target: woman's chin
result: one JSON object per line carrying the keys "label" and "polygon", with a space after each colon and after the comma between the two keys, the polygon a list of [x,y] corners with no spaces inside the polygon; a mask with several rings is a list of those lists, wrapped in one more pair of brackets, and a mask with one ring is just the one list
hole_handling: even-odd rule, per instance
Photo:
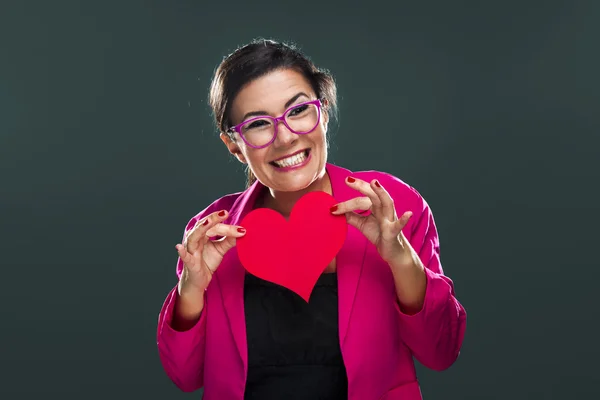
{"label": "woman's chin", "polygon": [[[319,177],[322,174],[317,174],[313,172],[312,174],[299,174],[295,176],[290,176],[284,181],[278,179],[277,184],[273,186],[274,190],[282,192],[300,192],[310,190],[320,190],[316,187],[320,187],[319,182]],[[314,189],[310,187],[314,187]]]}
{"label": "woman's chin", "polygon": [[276,191],[290,193],[299,192],[304,191],[310,187],[313,181],[305,180],[307,181],[287,182],[283,184],[275,185],[274,190]]}

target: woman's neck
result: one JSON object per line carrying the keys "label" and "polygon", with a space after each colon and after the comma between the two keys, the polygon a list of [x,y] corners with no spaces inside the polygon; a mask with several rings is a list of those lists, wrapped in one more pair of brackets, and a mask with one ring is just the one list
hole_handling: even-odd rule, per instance
{"label": "woman's neck", "polygon": [[266,188],[265,189],[257,206],[272,209],[280,213],[287,219],[297,201],[305,194],[314,191],[323,191],[331,195],[333,194],[332,191],[331,182],[326,171],[322,177],[316,180],[306,188],[302,190],[293,192],[286,192],[276,191]]}

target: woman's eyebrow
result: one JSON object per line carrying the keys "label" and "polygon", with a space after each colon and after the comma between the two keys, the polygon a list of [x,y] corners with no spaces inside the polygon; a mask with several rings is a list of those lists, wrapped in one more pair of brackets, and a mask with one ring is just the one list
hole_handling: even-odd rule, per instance
{"label": "woman's eyebrow", "polygon": [[[242,121],[244,121],[251,117],[268,115],[268,111],[259,110],[261,111],[253,111],[246,113],[242,119]],[[307,98],[309,97],[306,93],[302,92],[299,92],[288,100],[285,104],[284,107],[286,109],[298,99],[303,96]]]}

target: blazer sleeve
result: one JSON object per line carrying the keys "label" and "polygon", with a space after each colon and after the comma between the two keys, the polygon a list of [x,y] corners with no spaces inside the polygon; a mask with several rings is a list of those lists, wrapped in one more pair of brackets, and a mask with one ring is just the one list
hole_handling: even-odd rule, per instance
{"label": "blazer sleeve", "polygon": [[439,239],[433,215],[430,208],[424,199],[413,189],[417,196],[417,202],[413,212],[416,219],[412,227],[410,243],[419,256],[425,267],[427,283],[423,307],[415,314],[405,314],[397,304],[401,328],[401,335],[404,342],[411,350],[418,361],[429,369],[440,371],[447,369],[456,361],[460,352],[466,328],[466,312],[455,296],[453,281],[444,275],[440,260]]}
{"label": "blazer sleeve", "polygon": [[[172,324],[175,304],[178,297],[177,284],[169,293],[164,302],[159,314],[157,332],[157,344],[160,361],[167,375],[179,389],[185,392],[192,392],[203,387],[206,332],[206,308],[208,304],[205,293],[205,299],[204,308],[197,323],[187,331],[178,331],[174,329]],[[196,222],[211,212],[214,207],[209,207],[188,222],[184,234],[195,226]],[[176,273],[179,280],[183,270],[183,261],[178,257]]]}
{"label": "blazer sleeve", "polygon": [[179,389],[185,392],[192,392],[203,387],[205,342],[206,334],[206,311],[202,311],[200,318],[194,326],[185,331],[176,331],[172,326],[174,306],[178,295],[177,286],[171,290],[164,303],[159,316],[157,336],[157,342],[160,361],[167,375]]}

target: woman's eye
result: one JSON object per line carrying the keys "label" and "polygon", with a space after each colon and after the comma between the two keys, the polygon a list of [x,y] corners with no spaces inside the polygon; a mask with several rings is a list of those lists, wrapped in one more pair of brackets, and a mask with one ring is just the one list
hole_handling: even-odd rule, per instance
{"label": "woman's eye", "polygon": [[247,129],[257,128],[262,127],[269,124],[269,122],[265,120],[258,120],[251,122],[247,127]]}
{"label": "woman's eye", "polygon": [[305,111],[308,107],[308,105],[302,105],[297,107],[296,107],[290,111],[289,116],[296,116],[300,114]]}

